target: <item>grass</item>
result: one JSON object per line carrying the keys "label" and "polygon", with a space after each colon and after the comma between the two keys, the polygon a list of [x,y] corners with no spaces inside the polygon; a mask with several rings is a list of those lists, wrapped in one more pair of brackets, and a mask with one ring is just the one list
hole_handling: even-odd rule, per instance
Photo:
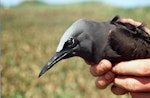
{"label": "grass", "polygon": [[117,96],[111,93],[110,87],[103,90],[96,89],[94,82],[95,78],[90,74],[89,70],[89,66],[85,64],[83,60],[77,57],[62,61],[57,64],[41,78],[38,78],[38,74],[44,65],[54,53],[60,38],[64,31],[75,21],[80,18],[86,18],[97,21],[101,21],[108,20],[112,18],[116,15],[120,15],[122,17],[129,17],[142,22],[145,22],[150,29],[150,18],[149,20],[150,13],[148,13],[150,10],[149,8],[125,9],[118,8],[111,6],[103,4],[95,3],[83,3],[67,5],[50,5],[40,6],[39,2],[37,6],[28,5],[15,7],[9,9],[1,8],[0,10],[2,14],[2,23],[1,21],[2,29],[2,45],[1,49],[2,53],[2,58],[1,62],[2,66],[2,98],[64,98],[129,98],[128,95],[121,96]]}

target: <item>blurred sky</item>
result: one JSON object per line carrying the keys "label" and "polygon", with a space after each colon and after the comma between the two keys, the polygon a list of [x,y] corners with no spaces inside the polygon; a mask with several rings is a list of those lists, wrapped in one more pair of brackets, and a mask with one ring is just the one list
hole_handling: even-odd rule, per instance
{"label": "blurred sky", "polygon": [[[90,1],[99,1],[110,4],[123,7],[128,8],[139,7],[144,6],[148,6],[149,5],[150,7],[150,0],[38,0],[41,1],[46,2],[52,4],[65,4],[77,2]],[[24,1],[34,1],[32,0],[0,0],[0,3],[5,6],[8,7],[16,5]]]}

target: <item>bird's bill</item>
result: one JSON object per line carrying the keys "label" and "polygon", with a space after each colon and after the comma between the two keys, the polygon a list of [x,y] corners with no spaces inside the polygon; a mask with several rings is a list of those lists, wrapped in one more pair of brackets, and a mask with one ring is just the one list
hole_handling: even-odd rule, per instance
{"label": "bird's bill", "polygon": [[69,53],[69,51],[59,51],[61,52],[56,52],[56,53],[48,62],[43,68],[40,73],[39,76],[39,77],[45,73],[47,71],[53,67],[56,63],[65,58],[65,55],[66,57]]}

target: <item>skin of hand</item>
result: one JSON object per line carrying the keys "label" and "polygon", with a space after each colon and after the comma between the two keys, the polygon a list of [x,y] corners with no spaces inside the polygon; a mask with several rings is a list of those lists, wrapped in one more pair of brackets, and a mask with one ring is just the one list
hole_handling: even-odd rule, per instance
{"label": "skin of hand", "polygon": [[[132,83],[131,83],[130,82],[128,83],[128,82],[126,82],[127,84],[129,84],[134,87],[130,87],[126,90],[133,91],[133,92],[136,92],[137,91],[138,92],[138,90],[142,89],[142,87],[140,87],[141,86],[143,85],[143,86],[147,86],[148,87],[148,89],[145,89],[145,91],[149,91],[150,92],[150,89],[149,88],[150,88],[149,82],[150,82],[150,77],[145,77],[145,76],[150,76],[150,74],[149,74],[149,69],[147,70],[149,64],[147,62],[150,62],[150,60],[146,62],[146,61],[144,62],[144,61],[141,61],[141,65],[139,60],[139,65],[138,62],[132,62],[131,64],[134,64],[132,65],[133,68],[133,65],[135,66],[136,69],[136,64],[137,64],[142,67],[141,68],[143,68],[143,69],[141,69],[139,68],[140,70],[137,71],[137,70],[133,70],[133,71],[131,71],[128,73],[129,70],[130,69],[130,67],[127,68],[128,69],[128,71],[126,71],[126,74],[123,74],[123,75],[126,75],[129,74],[129,75],[135,75],[135,76],[143,76],[142,78],[141,77],[139,78],[139,77],[131,77],[127,79],[127,81],[131,81]],[[136,26],[138,26],[141,25],[141,23],[133,20],[133,19],[120,19],[119,21],[123,23],[129,23]],[[144,93],[141,94],[141,97],[137,97],[139,95],[138,93],[133,93],[131,92],[131,95],[133,98],[141,98],[142,97],[142,98],[146,98],[146,97],[144,97]],[[145,30],[148,34],[150,34],[150,30],[148,28],[144,27]],[[112,92],[114,92],[115,93],[115,88],[116,88],[115,86],[112,86]],[[148,96],[148,94],[149,94],[150,97],[150,94],[149,93],[147,94],[146,92],[145,95],[147,95]],[[114,83],[115,83],[115,80],[117,81],[117,78],[115,78]],[[135,82],[135,85],[133,84],[131,84]],[[123,91],[123,89],[119,91]],[[140,91],[144,91],[144,89]],[[114,71],[115,67],[113,68]],[[134,80],[137,80],[137,81],[134,81]],[[138,85],[136,85],[136,82]],[[145,84],[142,84],[142,83],[145,83]],[[140,73],[139,71],[141,71]],[[140,88],[138,89],[138,87]],[[144,85],[147,84],[147,85]],[[128,87],[128,86],[125,86]],[[142,97],[143,94],[143,97]],[[126,64],[126,65],[128,65]],[[132,79],[134,79],[132,80]],[[122,84],[122,85],[124,85]],[[130,64],[129,64],[130,65]],[[127,67],[127,66],[126,67]],[[146,70],[147,70],[147,71]],[[142,72],[143,71],[143,72]],[[147,73],[148,72],[148,73]],[[147,74],[146,73],[147,73]],[[124,82],[125,83],[125,82]],[[120,88],[120,87],[119,87]],[[125,88],[126,89],[126,88]],[[125,92],[125,91],[124,91]],[[136,95],[137,94],[137,95]]]}
{"label": "skin of hand", "polygon": [[[132,98],[147,98],[145,97],[134,97],[137,96],[140,94],[141,94],[144,96],[150,96],[150,63],[150,59],[138,59],[140,60],[135,60],[123,62],[121,62],[117,64],[112,67],[112,64],[107,60],[102,60],[99,64],[91,66],[90,71],[92,75],[98,77],[95,83],[98,88],[102,89],[106,88],[109,84],[113,82],[114,84],[111,89],[113,93],[117,94],[118,95],[124,94],[128,92],[131,94]],[[116,78],[115,76],[116,73]]]}
{"label": "skin of hand", "polygon": [[[129,23],[135,26],[140,26],[142,24],[139,22],[135,21],[132,19],[126,19],[122,18],[124,19],[117,20],[123,23]],[[150,36],[150,30],[148,28],[144,27],[144,29]]]}
{"label": "skin of hand", "polygon": [[[111,62],[107,60],[103,60],[96,65],[91,65],[90,71],[93,76],[98,77],[95,83],[98,88],[102,89],[106,88],[109,84],[113,82],[114,84],[111,89],[113,93],[117,94],[118,95],[124,94],[128,92],[131,94],[132,98],[149,98],[150,96],[150,63],[150,59],[145,59],[141,60],[136,60],[124,62],[117,63],[113,68]],[[131,19],[120,19],[119,21],[123,23],[129,23],[133,25],[138,26],[142,24],[139,22],[137,22]],[[144,28],[146,32],[150,34],[150,30],[146,28]],[[116,76],[115,78],[115,74],[117,74]]]}

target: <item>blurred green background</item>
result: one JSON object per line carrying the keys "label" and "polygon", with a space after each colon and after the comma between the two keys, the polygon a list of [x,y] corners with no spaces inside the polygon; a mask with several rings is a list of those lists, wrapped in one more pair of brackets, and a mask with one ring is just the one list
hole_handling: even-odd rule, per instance
{"label": "blurred green background", "polygon": [[150,7],[126,9],[121,8],[101,3],[95,2],[88,2],[71,4],[57,5],[49,5],[44,3],[38,2],[24,2],[19,5],[8,9],[1,6],[0,10],[2,19],[1,25],[2,27],[1,33],[2,31],[2,45],[1,50],[2,54],[2,58],[1,62],[2,66],[1,68],[2,72],[2,89],[1,94],[2,98],[130,98],[129,95],[117,96],[112,94],[109,87],[104,90],[97,89],[94,83],[96,78],[91,75],[89,71],[89,66],[80,58],[75,57],[67,60],[64,60],[58,63],[49,71],[40,78],[38,78],[38,74],[45,64],[49,59],[54,54],[61,36],[65,31],[72,23],[78,19],[82,18],[86,18],[97,21],[103,21],[112,19],[115,15],[119,15],[126,18],[132,18],[138,21],[140,21],[146,24],[149,29],[150,27]]}

